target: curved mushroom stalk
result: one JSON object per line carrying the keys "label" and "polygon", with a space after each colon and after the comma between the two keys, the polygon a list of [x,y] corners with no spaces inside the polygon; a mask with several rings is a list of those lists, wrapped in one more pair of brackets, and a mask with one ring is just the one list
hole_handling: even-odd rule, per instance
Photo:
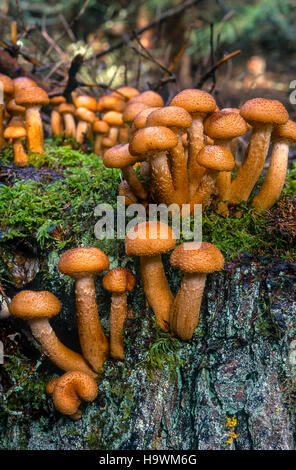
{"label": "curved mushroom stalk", "polygon": [[47,319],[58,314],[61,309],[61,305],[58,299],[52,293],[45,291],[38,292],[27,290],[18,293],[12,300],[9,306],[10,314],[28,321],[33,335],[38,340],[53,363],[54,363],[63,370],[68,371],[76,369],[87,373],[95,377],[95,375],[82,356],[63,345],[56,336]]}
{"label": "curved mushroom stalk", "polygon": [[206,275],[202,273],[185,273],[179,290],[173,304],[170,315],[170,330],[185,341],[190,340],[199,321],[200,309],[206,279]]}
{"label": "curved mushroom stalk", "polygon": [[47,319],[37,319],[28,320],[33,336],[39,341],[51,361],[64,371],[76,370],[83,371],[95,377],[96,376],[81,355],[71,350],[62,343],[60,341],[55,334]]}
{"label": "curved mushroom stalk", "polygon": [[128,183],[133,192],[138,199],[143,200],[147,200],[148,196],[148,193],[142,182],[141,182],[132,166],[128,164],[128,166],[122,168],[122,172],[125,179]]}
{"label": "curved mushroom stalk", "polygon": [[156,201],[169,205],[176,202],[176,194],[170,169],[169,167],[167,153],[165,152],[159,152],[154,155],[150,158],[151,166],[151,186],[153,190]]}
{"label": "curved mushroom stalk", "polygon": [[163,331],[168,331],[169,327],[169,321],[170,311],[174,298],[171,292],[164,270],[162,260],[160,255],[156,255],[152,256],[142,256],[140,259],[142,281],[145,294],[147,300],[155,315],[157,324]]}
{"label": "curved mushroom stalk", "polygon": [[113,293],[111,299],[110,322],[110,353],[111,357],[119,359],[124,359],[123,328],[125,320],[127,317],[127,293]]}
{"label": "curved mushroom stalk", "polygon": [[197,189],[200,182],[205,172],[205,168],[198,164],[196,160],[197,156],[200,151],[205,145],[205,138],[204,134],[203,121],[206,114],[195,113],[191,126],[188,130],[189,141],[188,154],[188,163],[187,161],[189,180],[189,198],[194,194]]}

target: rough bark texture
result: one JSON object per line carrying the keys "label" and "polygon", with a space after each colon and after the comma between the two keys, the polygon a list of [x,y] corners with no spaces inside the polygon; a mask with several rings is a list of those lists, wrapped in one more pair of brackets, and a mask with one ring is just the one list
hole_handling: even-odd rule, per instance
{"label": "rough bark texture", "polygon": [[[149,381],[144,367],[148,348],[155,340],[155,332],[152,328],[152,311],[143,308],[144,298],[139,299],[138,285],[133,300],[143,307],[134,313],[134,318],[125,322],[126,361],[107,360],[105,370],[99,381],[99,393],[97,399],[87,406],[82,419],[74,422],[55,411],[38,419],[10,416],[0,436],[0,447],[8,449],[26,448],[31,449],[181,449],[295,449],[295,393],[296,363],[292,340],[296,336],[295,266],[280,260],[253,259],[246,255],[238,260],[227,264],[223,272],[208,275],[202,305],[199,325],[191,341],[182,343],[176,354],[174,375],[165,360],[162,368],[156,367]],[[229,444],[226,423],[226,419],[235,416],[237,423],[232,429],[237,437]],[[174,290],[178,288],[180,279],[175,279]]]}

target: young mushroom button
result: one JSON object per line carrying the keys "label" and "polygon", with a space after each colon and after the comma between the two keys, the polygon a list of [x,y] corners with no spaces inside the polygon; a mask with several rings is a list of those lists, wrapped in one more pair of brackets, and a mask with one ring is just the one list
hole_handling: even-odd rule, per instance
{"label": "young mushroom button", "polygon": [[80,419],[82,412],[79,408],[81,401],[90,402],[96,399],[98,392],[98,388],[96,382],[93,377],[92,377],[86,373],[78,371],[72,371],[65,374],[54,383],[52,388],[53,402],[56,409],[60,412],[68,416],[74,420]]}
{"label": "young mushroom button", "polygon": [[14,164],[18,166],[23,167],[27,165],[28,159],[23,147],[22,143],[22,139],[24,139],[27,135],[24,123],[14,117],[6,128],[4,132],[4,137],[9,140],[12,140],[13,144],[14,160]]}
{"label": "young mushroom button", "polygon": [[95,374],[87,364],[81,355],[71,350],[62,344],[56,336],[49,323],[48,319],[58,314],[61,309],[61,305],[58,299],[52,293],[45,291],[34,292],[36,291],[25,290],[18,293],[12,300],[9,306],[10,314],[28,321],[33,335],[40,343],[49,357],[51,361],[64,371],[79,370],[94,376]]}
{"label": "young mushroom button", "polygon": [[170,262],[172,266],[183,271],[184,275],[181,286],[178,292],[172,307],[170,315],[170,327],[173,332],[183,340],[190,340],[198,323],[201,303],[207,274],[223,269],[224,263],[224,259],[222,254],[218,248],[211,244],[206,242],[199,243],[197,242],[185,242],[177,247],[172,253],[170,257]]}
{"label": "young mushroom button", "polygon": [[127,295],[133,288],[135,284],[135,276],[127,269],[121,267],[117,267],[108,272],[103,279],[103,287],[107,290],[112,292],[110,319],[110,355],[114,358],[123,359],[124,357],[123,328],[124,322],[127,316]]}
{"label": "young mushroom button", "polygon": [[161,257],[161,254],[170,250],[176,245],[176,237],[173,231],[165,223],[154,221],[138,223],[136,226],[127,233],[125,240],[126,255],[140,256],[141,274],[144,291],[148,302],[155,314],[157,324],[162,330],[167,331],[169,326],[169,314],[173,301],[173,297],[164,270]]}
{"label": "young mushroom button", "polygon": [[75,286],[77,317],[79,338],[83,354],[85,358],[96,372],[101,371],[108,354],[109,347],[108,342],[101,325],[98,312],[94,279],[95,275],[109,268],[109,261],[107,256],[100,250],[91,246],[90,248],[79,248],[68,250],[62,255],[58,264],[58,268],[61,273],[71,276],[75,279]]}

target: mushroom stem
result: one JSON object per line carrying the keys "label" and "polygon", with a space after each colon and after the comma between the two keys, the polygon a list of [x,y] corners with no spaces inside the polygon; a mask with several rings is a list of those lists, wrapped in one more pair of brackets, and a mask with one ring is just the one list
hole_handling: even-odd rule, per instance
{"label": "mushroom stem", "polygon": [[144,186],[140,180],[139,179],[135,171],[131,165],[122,168],[122,172],[125,179],[128,183],[133,192],[138,199],[147,200],[148,196],[148,194]]}
{"label": "mushroom stem", "polygon": [[111,357],[119,359],[124,359],[123,327],[124,323],[127,316],[127,293],[117,293],[113,292],[111,300],[110,321],[110,353]]}
{"label": "mushroom stem", "polygon": [[157,201],[170,205],[170,204],[175,202],[175,189],[173,183],[172,176],[169,168],[167,156],[166,152],[159,152],[151,157],[151,170],[152,186],[155,192],[155,196]]}
{"label": "mushroom stem", "polygon": [[206,274],[202,273],[184,273],[184,276],[182,280],[181,286],[177,294],[170,313],[170,329],[183,340],[189,340],[192,336],[199,320],[200,309],[206,278]]}
{"label": "mushroom stem", "polygon": [[[217,175],[216,184],[218,190],[219,198],[222,201],[226,201],[229,199],[231,182],[231,171],[222,171]],[[227,149],[231,152],[232,152],[233,148],[233,143],[234,139],[215,139],[215,145],[218,145]],[[235,152],[233,155],[235,156]]]}
{"label": "mushroom stem", "polygon": [[66,113],[62,116],[64,116],[65,128],[65,137],[70,138],[68,137],[72,137],[75,138],[76,134],[76,125],[74,117],[71,113]]}
{"label": "mushroom stem", "polygon": [[268,151],[272,128],[272,124],[259,123],[261,124],[254,123],[252,134],[248,148],[248,152],[244,159],[242,166],[238,170],[237,175],[231,184],[229,198],[230,202],[239,202],[248,200],[252,190],[256,183],[262,171]]}
{"label": "mushroom stem", "polygon": [[87,364],[81,355],[73,351],[62,344],[55,334],[47,319],[41,318],[37,318],[28,320],[33,336],[39,341],[53,363],[54,363],[60,368],[65,371],[78,370],[86,372],[94,377],[96,375]]}
{"label": "mushroom stem", "polygon": [[169,313],[174,299],[169,286],[164,270],[161,257],[160,255],[154,255],[152,256],[144,256],[140,257],[141,272],[144,291],[148,302],[155,314],[157,324],[162,330],[167,331],[169,324]]}
{"label": "mushroom stem", "polygon": [[103,134],[96,133],[94,145],[94,152],[97,156],[101,156],[102,154],[102,146]]}
{"label": "mushroom stem", "polygon": [[188,167],[189,181],[189,198],[191,198],[195,192],[205,172],[205,168],[200,165],[196,162],[196,157],[199,152],[204,146],[204,132],[203,121],[206,114],[200,113],[193,113],[192,116],[192,124],[188,131],[189,139]]}
{"label": "mushroom stem", "polygon": [[63,122],[61,114],[59,113],[57,109],[53,109],[51,113],[51,125],[52,135],[54,136],[58,136],[63,134]]}
{"label": "mushroom stem", "polygon": [[108,342],[101,325],[98,312],[95,287],[94,276],[86,276],[81,278],[76,279],[75,286],[78,328],[81,347],[84,356],[96,372],[102,369],[105,361],[108,355]]}
{"label": "mushroom stem", "polygon": [[26,166],[28,163],[28,158],[26,153],[24,150],[21,139],[16,139],[13,141],[14,161],[15,165],[22,167]]}
{"label": "mushroom stem", "polygon": [[181,135],[177,135],[178,139],[178,144],[170,150],[171,158],[170,160],[171,164],[171,171],[173,182],[174,187],[178,196],[176,201],[179,205],[187,202],[188,194],[188,183],[187,162],[187,158],[184,149]]}
{"label": "mushroom stem", "polygon": [[89,127],[89,123],[85,121],[79,120],[76,131],[76,139],[79,144],[82,144],[87,136],[88,134]]}
{"label": "mushroom stem", "polygon": [[195,204],[202,204],[203,208],[208,206],[211,202],[211,195],[215,192],[216,180],[219,173],[217,170],[205,169],[204,175],[196,192],[190,201],[190,206],[192,214],[193,212]]}
{"label": "mushroom stem", "polygon": [[259,210],[267,210],[273,206],[273,205],[279,198],[284,185],[286,176],[288,159],[289,145],[286,141],[279,141],[274,143],[269,166],[266,177],[259,192],[253,199],[252,206]]}
{"label": "mushroom stem", "polygon": [[43,153],[44,149],[43,144],[43,130],[41,117],[39,112],[40,108],[39,106],[33,106],[35,107],[26,108],[26,122],[28,149],[32,152],[39,153]]}

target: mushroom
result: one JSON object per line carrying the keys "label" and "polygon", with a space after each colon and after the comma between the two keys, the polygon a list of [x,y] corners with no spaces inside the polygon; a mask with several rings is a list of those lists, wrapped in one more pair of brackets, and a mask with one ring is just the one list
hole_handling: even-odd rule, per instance
{"label": "mushroom", "polygon": [[107,123],[109,126],[109,132],[107,137],[103,138],[102,142],[103,146],[110,147],[114,146],[118,141],[119,133],[119,129],[123,126],[122,113],[120,113],[116,111],[109,111],[105,113],[103,117],[103,121]]}
{"label": "mushroom", "polygon": [[4,134],[4,103],[8,101],[12,98],[14,91],[14,84],[12,80],[7,76],[2,74],[0,74],[0,83],[1,89],[3,93],[3,98],[4,102],[3,104],[0,100],[0,149],[4,146],[5,142],[3,132]]}
{"label": "mushroom", "polygon": [[49,323],[48,319],[58,314],[61,309],[61,305],[58,299],[52,293],[45,291],[38,291],[24,290],[15,295],[9,306],[9,310],[10,314],[17,317],[28,321],[33,335],[40,343],[52,362],[64,371],[79,370],[94,375],[94,373],[87,364],[82,356],[68,348],[59,341]]}
{"label": "mushroom", "polygon": [[181,285],[173,304],[170,314],[170,329],[184,341],[190,340],[199,321],[200,308],[207,274],[223,269],[224,263],[224,258],[220,250],[211,243],[203,242],[185,242],[177,247],[172,253],[170,257],[170,263],[175,268],[181,269],[184,273]]}
{"label": "mushroom", "polygon": [[82,412],[79,408],[82,400],[86,402],[94,401],[98,394],[98,389],[97,384],[93,377],[84,372],[75,370],[66,373],[57,380],[54,385],[52,394],[53,396],[53,402],[56,409],[63,414],[68,415],[71,419],[76,420],[81,418]]}
{"label": "mushroom", "polygon": [[22,106],[18,105],[15,103],[15,99],[12,99],[7,103],[6,108],[6,109],[10,116],[16,117],[20,119],[23,119],[25,116],[26,109]]}
{"label": "mushroom", "polygon": [[112,92],[110,96],[114,96],[120,99],[123,99],[123,95],[124,96],[126,100],[127,100],[135,96],[139,95],[139,91],[135,88],[130,86],[123,86],[121,87],[116,89],[116,91]]}
{"label": "mushroom", "polygon": [[296,141],[296,123],[289,119],[285,124],[276,126],[274,127],[271,138],[272,138],[273,146],[268,170],[265,179],[259,192],[255,196],[252,202],[252,206],[259,210],[268,210],[274,205],[279,198],[284,185],[286,176],[288,159],[289,146]]}
{"label": "mushroom", "polygon": [[62,273],[70,276],[75,279],[75,289],[78,330],[81,347],[84,357],[96,372],[101,371],[108,354],[109,345],[101,325],[98,312],[94,279],[95,275],[109,268],[109,261],[105,253],[98,249],[93,247],[88,248],[76,248],[68,250],[61,256],[58,265],[58,270]]}
{"label": "mushroom", "polygon": [[157,201],[167,204],[176,203],[176,192],[173,183],[172,177],[168,163],[167,152],[178,144],[178,140],[175,134],[169,129],[163,126],[156,126],[154,127],[148,127],[138,130],[133,136],[129,145],[129,150],[131,154],[141,156],[142,160],[147,157],[150,157],[151,169],[152,188]]}
{"label": "mushroom", "polygon": [[138,224],[127,233],[125,240],[125,248],[127,256],[140,256],[141,273],[143,286],[147,300],[153,311],[156,318],[157,326],[167,332],[169,325],[169,314],[173,301],[173,297],[164,270],[161,257],[161,254],[170,250],[176,245],[176,237],[172,229],[162,222],[156,221],[150,221]]}
{"label": "mushroom", "polygon": [[20,90],[26,88],[31,88],[36,87],[38,86],[36,82],[32,79],[26,76],[20,76],[15,78],[14,77],[13,81],[15,92],[16,93]]}
{"label": "mushroom", "polygon": [[120,144],[110,148],[104,152],[103,159],[104,165],[109,168],[119,168],[121,169],[125,179],[128,183],[131,189],[137,198],[144,200],[148,199],[148,195],[147,191],[142,183],[139,179],[132,165],[136,163],[139,159],[138,157],[130,154],[129,149],[129,144]]}
{"label": "mushroom", "polygon": [[123,99],[120,99],[119,97],[109,94],[111,95],[106,95],[100,98],[97,105],[97,111],[100,112],[104,112],[112,110],[114,111],[121,112],[125,109],[126,103]]}
{"label": "mushroom", "polygon": [[42,89],[38,87],[33,87],[31,88],[22,88],[17,91],[15,95],[15,100],[16,104],[20,105],[26,108],[26,118],[27,140],[27,148],[32,152],[39,153],[43,153],[44,149],[43,144],[43,132],[42,121],[40,113],[40,109],[43,105],[47,105],[49,103],[49,99],[46,92]]}
{"label": "mushroom", "polygon": [[194,204],[201,204],[205,207],[209,205],[211,201],[211,195],[214,191],[217,177],[220,171],[231,171],[234,166],[234,158],[231,152],[226,148],[216,145],[207,145],[201,150],[197,156],[197,163],[205,168],[205,173],[196,192],[190,202],[192,212]]}
{"label": "mushroom", "polygon": [[103,138],[109,131],[109,125],[104,121],[98,118],[94,121],[93,126],[93,132],[95,136],[94,151],[95,155],[101,156],[102,154],[102,142]]}
{"label": "mushroom", "polygon": [[129,135],[131,138],[132,134],[132,126],[133,122],[138,114],[144,110],[149,108],[151,107],[147,104],[140,102],[139,103],[135,102],[135,103],[128,104],[125,109],[122,116],[124,123],[126,123],[129,127]]}
{"label": "mushroom", "polygon": [[88,134],[90,128],[90,124],[92,126],[96,119],[96,116],[94,112],[86,108],[82,107],[81,107],[77,109],[75,114],[78,119],[78,122],[76,130],[76,141],[80,144],[82,144],[85,140]]}
{"label": "mushroom", "polygon": [[50,99],[50,104],[52,108],[51,117],[51,126],[52,136],[58,136],[62,135],[64,130],[63,127],[63,122],[62,117],[59,111],[59,105],[66,102],[66,101],[65,97],[61,96],[56,96]]}
{"label": "mushroom", "polygon": [[[214,144],[228,149],[232,153],[233,146],[232,144],[233,140],[246,133],[248,129],[248,125],[242,116],[236,112],[229,112],[219,111],[206,118],[204,122],[204,130],[206,135],[214,139]],[[231,182],[231,172],[225,172],[223,171],[219,173],[216,183],[219,193],[219,197],[221,201],[227,201],[229,197],[230,186]]]}
{"label": "mushroom", "polygon": [[176,193],[175,200],[180,205],[187,202],[188,196],[188,185],[187,160],[182,141],[182,136],[186,130],[186,129],[190,127],[192,123],[192,119],[189,113],[183,108],[175,106],[170,106],[166,107],[161,107],[153,112],[147,117],[146,124],[147,127],[152,126],[163,126],[167,127],[173,131],[179,141],[176,146],[170,149],[170,163],[173,182]]}
{"label": "mushroom", "polygon": [[5,139],[12,140],[13,149],[14,155],[14,164],[20,167],[26,166],[28,162],[28,158],[26,153],[23,148],[22,141],[26,136],[27,134],[24,123],[18,119],[13,118],[5,129],[4,134]]}
{"label": "mushroom", "polygon": [[76,109],[74,105],[70,103],[61,103],[58,108],[58,110],[59,114],[63,117],[65,130],[64,131],[64,136],[67,138],[75,138],[76,136],[76,125],[74,117],[76,112]]}
{"label": "mushroom", "polygon": [[205,141],[203,125],[203,121],[207,115],[215,111],[217,106],[214,98],[208,93],[204,91],[195,89],[186,89],[177,94],[170,102],[170,106],[178,106],[183,108],[192,115],[192,124],[188,130],[189,138],[189,149],[187,167],[188,165],[189,185],[189,199],[193,196],[200,182],[205,170],[197,164],[196,157],[200,150],[203,148]]}
{"label": "mushroom", "polygon": [[83,143],[88,133],[89,129],[89,124],[93,124],[96,118],[97,106],[97,102],[95,98],[86,95],[77,96],[74,100],[74,103],[76,107],[76,115],[78,119],[78,123],[76,131],[76,139],[79,144]]}
{"label": "mushroom", "polygon": [[255,98],[245,102],[240,111],[241,116],[252,125],[252,133],[247,151],[242,164],[238,171],[236,176],[231,184],[229,201],[234,203],[247,200],[262,171],[269,147],[271,132],[275,124],[281,125],[286,123],[289,117],[285,107],[279,101],[262,98]]}
{"label": "mushroom", "polygon": [[123,327],[127,314],[127,295],[134,288],[135,282],[135,276],[127,269],[121,267],[117,267],[108,272],[103,279],[103,287],[107,290],[112,292],[110,316],[110,353],[111,357],[119,359],[124,359]]}

